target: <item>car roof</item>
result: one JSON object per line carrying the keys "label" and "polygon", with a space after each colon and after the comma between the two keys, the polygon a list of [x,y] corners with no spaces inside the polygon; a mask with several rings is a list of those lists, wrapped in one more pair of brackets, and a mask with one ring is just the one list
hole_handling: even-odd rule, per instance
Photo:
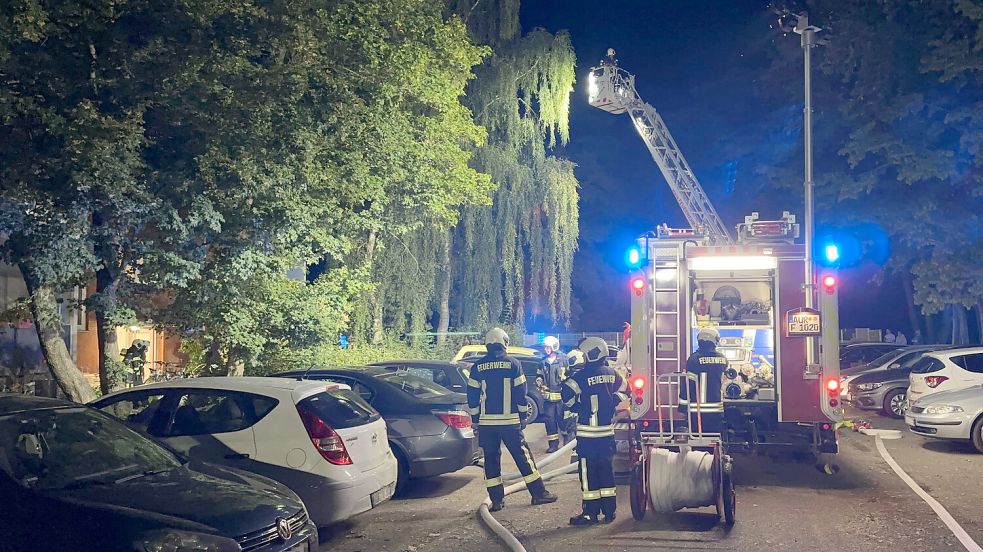
{"label": "car roof", "polygon": [[153,383],[118,391],[104,396],[99,399],[118,395],[127,392],[142,390],[179,388],[204,389],[214,389],[234,391],[255,392],[262,390],[306,391],[305,387],[309,387],[315,385],[319,387],[324,385],[292,378],[274,377],[245,376],[239,377],[214,376],[212,377],[185,378],[174,379],[163,382]]}
{"label": "car roof", "polygon": [[973,345],[975,346],[953,346],[942,350],[934,351],[925,354],[925,356],[929,356],[937,358],[946,358],[968,354],[983,353],[983,346]]}
{"label": "car roof", "polygon": [[342,373],[359,374],[363,374],[367,376],[373,376],[379,374],[385,374],[389,371],[380,366],[331,366],[327,367],[319,367],[308,370],[295,370],[271,375],[275,378],[290,378],[294,381],[299,381],[294,378],[308,374]]}
{"label": "car roof", "polygon": [[12,414],[18,412],[41,409],[60,408],[75,406],[81,406],[76,403],[64,400],[16,393],[0,393],[0,415]]}
{"label": "car roof", "polygon": [[845,349],[852,348],[875,347],[893,347],[900,348],[904,346],[895,344],[897,343],[879,342],[864,342],[860,343],[847,344],[841,348]]}
{"label": "car roof", "polygon": [[380,361],[367,364],[369,367],[388,366],[398,364],[405,364],[417,366],[434,367],[458,366],[457,362],[444,360],[422,359],[393,359],[395,360]]}

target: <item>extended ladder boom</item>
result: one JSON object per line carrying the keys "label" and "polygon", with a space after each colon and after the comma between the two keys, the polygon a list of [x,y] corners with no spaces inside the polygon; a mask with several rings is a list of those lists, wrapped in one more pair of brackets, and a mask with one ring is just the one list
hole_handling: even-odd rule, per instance
{"label": "extended ladder boom", "polygon": [[589,101],[591,105],[613,114],[628,113],[671,189],[689,224],[696,230],[705,234],[711,245],[730,245],[733,240],[656,109],[642,100],[635,88],[634,76],[618,67],[611,50],[609,56],[600,67],[592,68],[589,78]]}

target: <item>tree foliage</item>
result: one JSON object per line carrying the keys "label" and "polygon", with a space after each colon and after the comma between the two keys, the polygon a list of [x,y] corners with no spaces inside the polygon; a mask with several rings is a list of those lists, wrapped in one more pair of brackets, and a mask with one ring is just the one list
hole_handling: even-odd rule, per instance
{"label": "tree foliage", "polygon": [[[844,224],[876,223],[886,231],[891,240],[890,270],[914,276],[914,298],[926,314],[941,312],[948,304],[970,308],[983,302],[982,288],[975,284],[983,274],[977,261],[983,254],[981,210],[983,122],[981,63],[983,9],[970,0],[853,2],[846,0],[813,0],[805,3],[811,22],[823,27],[828,42],[816,50],[822,77],[814,80],[820,112],[817,125],[817,195],[825,222]],[[779,60],[779,65],[788,69],[791,55]]]}
{"label": "tree foliage", "polygon": [[[0,6],[0,136],[0,210],[4,260],[17,264],[38,283],[62,289],[101,274],[106,277],[91,305],[111,328],[132,314],[203,338],[226,365],[268,363],[274,349],[309,349],[314,342],[333,341],[348,318],[349,300],[367,284],[361,250],[368,232],[401,227],[404,212],[416,212],[448,224],[456,219],[459,206],[484,200],[490,188],[489,179],[467,164],[486,133],[459,98],[486,50],[472,44],[462,21],[444,18],[442,4],[412,0],[273,1],[137,0],[125,3],[17,2]],[[284,269],[327,258],[333,268],[311,285],[284,280]]]}

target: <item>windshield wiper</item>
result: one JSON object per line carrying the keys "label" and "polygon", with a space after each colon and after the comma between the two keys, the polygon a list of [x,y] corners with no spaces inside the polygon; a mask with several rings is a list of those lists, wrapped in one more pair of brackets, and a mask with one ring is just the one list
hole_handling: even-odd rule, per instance
{"label": "windshield wiper", "polygon": [[114,483],[118,484],[130,481],[136,479],[144,477],[148,477],[165,473],[171,470],[167,469],[159,469],[157,470],[148,470],[132,475],[117,479]]}
{"label": "windshield wiper", "polygon": [[113,485],[114,482],[96,479],[88,479],[84,480],[79,480],[59,488],[57,490],[74,490],[94,486],[106,486]]}

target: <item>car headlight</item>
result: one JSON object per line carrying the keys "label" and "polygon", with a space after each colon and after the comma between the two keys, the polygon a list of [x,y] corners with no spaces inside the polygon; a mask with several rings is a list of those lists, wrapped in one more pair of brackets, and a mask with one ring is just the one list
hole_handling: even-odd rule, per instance
{"label": "car headlight", "polygon": [[144,552],[186,552],[241,551],[240,545],[234,540],[219,536],[202,533],[171,529],[155,531],[143,534],[134,544],[135,549]]}
{"label": "car headlight", "polygon": [[857,388],[862,391],[869,391],[877,389],[883,386],[884,384],[880,382],[874,383],[862,383],[857,385]]}
{"label": "car headlight", "polygon": [[964,412],[964,410],[962,407],[953,405],[935,405],[935,406],[927,406],[923,412],[927,414],[944,414]]}

